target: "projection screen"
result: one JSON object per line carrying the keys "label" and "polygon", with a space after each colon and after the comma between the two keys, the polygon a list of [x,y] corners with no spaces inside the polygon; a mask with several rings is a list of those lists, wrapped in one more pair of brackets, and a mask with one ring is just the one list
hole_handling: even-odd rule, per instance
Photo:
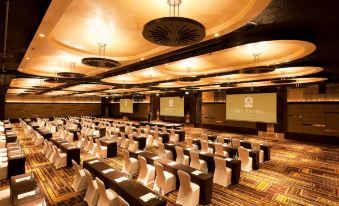
{"label": "projection screen", "polygon": [[184,117],[184,98],[176,97],[161,97],[160,100],[160,115],[165,116],[173,116]]}
{"label": "projection screen", "polygon": [[226,95],[226,120],[245,121],[252,122],[275,123],[277,122],[277,98],[276,93],[260,93],[256,94],[242,94]]}
{"label": "projection screen", "polygon": [[133,100],[129,99],[120,99],[120,113],[133,113]]}

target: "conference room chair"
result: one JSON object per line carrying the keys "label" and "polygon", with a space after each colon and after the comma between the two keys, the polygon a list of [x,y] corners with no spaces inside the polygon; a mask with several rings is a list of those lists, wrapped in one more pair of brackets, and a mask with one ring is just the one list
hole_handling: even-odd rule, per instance
{"label": "conference room chair", "polygon": [[129,203],[120,196],[118,196],[118,204],[112,206],[130,206]]}
{"label": "conference room chair", "polygon": [[155,169],[156,173],[155,182],[154,180],[153,190],[159,192],[160,188],[162,189],[162,195],[165,195],[170,192],[175,190],[176,188],[176,175],[175,177],[172,173],[165,171],[164,170],[163,165],[155,161],[154,164]]}
{"label": "conference room chair", "polygon": [[167,133],[167,131],[166,127],[162,127],[161,129],[163,133]]}
{"label": "conference room chair", "polygon": [[179,163],[186,165],[189,165],[189,156],[185,155],[184,156],[183,148],[179,146],[176,146],[175,149],[177,157],[176,158],[176,162]]}
{"label": "conference room chair", "polygon": [[156,125],[154,128],[154,132],[159,132],[159,129]]}
{"label": "conference room chair", "polygon": [[170,131],[170,141],[175,143],[179,141],[179,134],[176,134],[174,130],[172,128]]}
{"label": "conference room chair", "polygon": [[84,199],[87,203],[89,206],[93,206],[97,204],[99,199],[99,193],[98,186],[96,180],[93,180],[92,177],[91,173],[88,170],[84,169],[86,179],[88,187],[87,186],[87,190]]}
{"label": "conference room chair", "polygon": [[72,188],[73,188],[75,192],[81,191],[87,188],[87,183],[84,170],[79,168],[78,164],[73,160],[72,161],[73,168],[75,172],[74,176],[75,176],[74,182],[72,184]]}
{"label": "conference room chair", "polygon": [[206,134],[202,134],[201,136],[201,140],[209,141],[208,140],[208,135]]}
{"label": "conference room chair", "polygon": [[46,159],[50,160],[49,159],[50,156],[53,152],[53,147],[52,149],[53,144],[50,142],[48,142],[48,147],[45,155]]}
{"label": "conference room chair", "polygon": [[0,206],[9,206],[11,201],[9,200],[11,200],[10,195],[11,195],[10,188],[5,189],[1,190],[0,191]]}
{"label": "conference room chair", "polygon": [[90,142],[87,150],[90,155],[95,155],[95,154],[97,150],[97,145],[98,144],[94,143],[94,141],[92,137],[89,137],[89,140]]}
{"label": "conference room chair", "polygon": [[226,187],[231,184],[231,179],[232,169],[226,167],[226,160],[220,157],[215,156],[214,159],[215,165],[215,169],[213,178],[213,182],[222,186]]}
{"label": "conference room chair", "polygon": [[133,151],[134,152],[138,150],[139,145],[138,141],[134,141],[133,138],[132,134],[129,134],[128,136],[129,140],[129,144],[128,149],[129,151]]}
{"label": "conference room chair", "polygon": [[136,129],[138,131],[135,133],[139,136],[143,135],[142,134],[141,128],[140,127]]}
{"label": "conference room chair", "polygon": [[56,159],[58,151],[56,146],[54,145],[52,145],[51,150],[52,148],[52,152],[50,156],[49,157],[49,162],[54,163]]}
{"label": "conference room chair", "polygon": [[165,159],[173,160],[173,155],[172,151],[168,150],[166,150],[164,144],[161,142],[159,142],[158,145],[159,152],[158,156],[162,158],[167,158]]}
{"label": "conference room chair", "polygon": [[42,150],[43,154],[47,154],[46,153],[48,149],[48,140],[46,139],[44,139],[43,144],[43,146]]}
{"label": "conference room chair", "polygon": [[146,149],[150,149],[153,148],[154,138],[154,136],[152,135],[147,135],[146,144]]}
{"label": "conference room chair", "polygon": [[39,146],[43,144],[44,140],[44,138],[39,134],[35,135],[37,136],[35,141],[34,144],[35,146]]}
{"label": "conference room chair", "polygon": [[238,139],[233,138],[231,141],[232,141],[232,146],[240,147],[240,140]]}
{"label": "conference room chair", "polygon": [[118,198],[118,196],[116,192],[115,192],[111,189],[105,189],[105,186],[103,182],[97,177],[96,176],[96,180],[99,192],[99,197],[98,201],[97,206],[113,206],[119,203]]}
{"label": "conference room chair", "polygon": [[84,150],[86,147],[88,143],[88,141],[87,136],[83,135],[82,134],[78,132],[78,134],[77,134],[79,139],[77,143],[77,146],[82,150]]}
{"label": "conference room chair", "polygon": [[124,149],[128,149],[128,148],[130,141],[128,138],[127,140],[124,133],[121,133],[121,143],[120,147]]}
{"label": "conference room chair", "polygon": [[55,165],[56,169],[63,168],[61,167],[66,167],[67,165],[67,155],[66,153],[62,153],[61,151],[56,150],[56,154]]}
{"label": "conference room chair", "polygon": [[155,169],[153,165],[147,164],[147,162],[145,158],[139,155],[138,158],[138,159],[140,166],[140,171],[138,176],[137,181],[142,183],[144,185],[148,185],[154,182],[155,174]]}
{"label": "conference room chair", "polygon": [[262,163],[264,159],[264,152],[262,149],[261,151],[260,144],[255,142],[251,142],[251,149],[254,151],[259,151],[259,163]]}
{"label": "conference room chair", "polygon": [[143,131],[146,132],[144,131],[150,132],[151,129],[149,125],[146,125],[146,130]]}
{"label": "conference room chair", "polygon": [[184,206],[194,206],[199,204],[200,189],[199,185],[196,184],[191,182],[191,178],[190,175],[185,172],[178,170],[178,174],[180,183],[180,185],[176,201],[176,203],[181,205]]}
{"label": "conference room chair", "polygon": [[241,159],[241,170],[248,172],[250,172],[252,169],[252,161],[253,161],[251,157],[249,157],[249,150],[245,148],[241,147],[239,147],[238,149],[239,157],[240,161]]}
{"label": "conference room chair", "polygon": [[74,134],[70,132],[67,132],[66,130],[66,140],[70,142],[73,142],[74,138]]}
{"label": "conference room chair", "polygon": [[194,149],[197,149],[198,151],[198,146],[194,144],[193,145],[193,141],[192,137],[186,137],[186,147]]}
{"label": "conference room chair", "polygon": [[224,138],[223,136],[217,136],[217,142],[223,144],[225,143]]}
{"label": "conference room chair", "polygon": [[99,140],[97,139],[95,139],[97,147],[96,148],[96,154],[95,152],[96,157],[100,159],[101,158],[107,158],[107,154],[108,148],[106,146],[102,146]]}
{"label": "conference room chair", "polygon": [[129,156],[129,152],[126,150],[122,150],[123,155],[124,163],[122,170],[123,173],[130,175],[132,175],[138,172],[140,168],[139,169],[139,165],[138,160]]}
{"label": "conference room chair", "polygon": [[201,146],[201,151],[204,152],[209,153],[213,153],[213,149],[211,148],[209,148],[208,143],[208,141],[204,140],[200,140]]}
{"label": "conference room chair", "polygon": [[117,132],[114,132],[114,140],[117,141],[117,146],[120,147],[121,147],[122,141],[123,138],[121,136],[120,138]]}
{"label": "conference room chair", "polygon": [[159,134],[156,130],[153,134],[154,139],[153,144],[154,147],[158,147],[160,142],[161,143],[162,143],[162,139],[163,138],[159,137]]}
{"label": "conference room chair", "polygon": [[228,152],[226,151],[224,151],[223,144],[218,142],[216,143],[214,143],[215,153],[215,155],[223,156],[225,157],[229,157]]}
{"label": "conference room chair", "polygon": [[191,149],[190,151],[189,149],[190,159],[191,159],[190,163],[190,167],[191,167],[204,172],[205,171],[207,170],[207,165],[206,161],[199,159],[199,154],[197,150],[193,149]]}

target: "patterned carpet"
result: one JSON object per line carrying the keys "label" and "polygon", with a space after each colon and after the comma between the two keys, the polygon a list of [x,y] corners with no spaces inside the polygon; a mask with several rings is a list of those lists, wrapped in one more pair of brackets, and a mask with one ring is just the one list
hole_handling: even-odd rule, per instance
{"label": "patterned carpet", "polygon": [[[334,146],[324,145],[315,145],[286,140],[267,140],[271,147],[271,160],[267,162],[262,163],[260,169],[249,173],[242,172],[240,183],[236,185],[231,185],[226,188],[215,184],[213,186],[213,196],[211,205],[302,205],[339,205],[339,148]],[[71,187],[74,171],[70,168],[63,168],[56,170],[54,166],[48,162],[41,151],[41,147],[34,146],[29,138],[24,138],[21,128],[15,128],[20,142],[23,146],[27,158],[26,165],[26,172],[33,171],[37,176],[42,189],[50,205],[78,206],[87,204],[83,202],[84,192],[74,192]],[[122,168],[122,162],[120,151],[118,157],[103,160],[114,168]],[[198,136],[202,131],[219,133],[216,131],[205,130],[196,128],[189,128],[185,135],[194,136]],[[177,193],[176,191],[169,194],[165,197],[168,201],[168,205],[175,205]],[[255,136],[246,136],[242,135],[237,137],[240,139],[266,141]],[[93,157],[82,151],[81,156],[82,161]],[[8,187],[8,181],[2,181],[2,188]],[[225,132],[219,134],[228,135]]]}

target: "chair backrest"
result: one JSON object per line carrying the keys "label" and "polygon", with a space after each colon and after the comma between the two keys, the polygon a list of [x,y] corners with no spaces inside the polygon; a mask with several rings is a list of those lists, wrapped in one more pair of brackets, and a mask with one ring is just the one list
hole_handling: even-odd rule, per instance
{"label": "chair backrest", "polygon": [[233,146],[240,147],[240,140],[233,138],[232,140],[232,144]]}
{"label": "chair backrest", "polygon": [[86,180],[89,186],[94,187],[92,179],[92,176],[90,172],[86,169],[84,169],[85,175]]}
{"label": "chair backrest", "polygon": [[208,141],[208,135],[206,134],[202,134],[201,137],[202,140]]}
{"label": "chair backrest", "polygon": [[163,143],[159,142],[158,143],[158,147],[160,155],[161,154],[165,153],[165,148]]}
{"label": "chair backrest", "polygon": [[180,188],[184,194],[186,194],[190,193],[192,189],[190,184],[191,182],[191,180],[190,175],[183,171],[179,170],[178,169],[178,173],[177,171],[179,177],[180,183]]}
{"label": "chair backrest", "polygon": [[140,169],[139,176],[143,177],[144,176],[146,175],[147,171],[147,162],[145,158],[139,155],[138,156],[138,160],[140,165]]}
{"label": "chair backrest", "polygon": [[72,159],[72,163],[73,167],[75,170],[76,175],[80,176],[80,173],[79,168],[77,163]]}
{"label": "chair backrest", "polygon": [[222,144],[226,143],[224,141],[224,137],[222,136],[217,136],[217,142]]}
{"label": "chair backrest", "polygon": [[118,196],[118,198],[119,206],[130,206],[128,202],[127,202],[120,196]]}
{"label": "chair backrest", "polygon": [[128,166],[130,164],[129,153],[127,150],[122,150],[124,160],[125,164],[125,166]]}
{"label": "chair backrest", "polygon": [[205,140],[200,140],[201,144],[201,151],[206,152],[208,152],[208,142]]}
{"label": "chair backrest", "polygon": [[260,149],[260,144],[255,142],[251,142],[251,149],[255,151],[259,151]]}
{"label": "chair backrest", "polygon": [[240,160],[244,161],[249,159],[249,150],[245,148],[241,147],[238,148],[239,158]]}
{"label": "chair backrest", "polygon": [[155,161],[154,164],[155,169],[156,173],[156,179],[157,177],[156,181],[158,182],[156,182],[159,186],[164,184],[165,182],[164,170],[163,165],[158,162]]}
{"label": "chair backrest", "polygon": [[191,159],[191,163],[197,165],[199,165],[199,153],[194,149],[190,149],[192,150],[189,150],[190,157]]}
{"label": "chair backrest", "polygon": [[106,193],[105,185],[104,184],[102,180],[101,180],[97,177],[96,176],[96,180],[98,188],[100,195],[101,196],[105,196],[106,199],[108,199]]}
{"label": "chair backrest", "polygon": [[224,151],[223,144],[221,143],[214,143],[215,150],[215,154],[218,155],[224,156]]}
{"label": "chair backrest", "polygon": [[224,159],[220,157],[214,156],[215,167],[215,171],[225,171],[226,169],[226,163]]}
{"label": "chair backrest", "polygon": [[193,142],[192,137],[186,137],[186,139],[187,147],[192,148],[193,148]]}
{"label": "chair backrest", "polygon": [[97,139],[95,139],[95,141],[97,145],[97,148],[100,152],[101,148],[101,145],[99,140]]}
{"label": "chair backrest", "polygon": [[175,149],[177,157],[177,159],[181,160],[185,157],[184,156],[183,148],[179,146],[176,146]]}
{"label": "chair backrest", "polygon": [[167,131],[166,127],[163,127],[161,128],[163,133],[167,133]]}

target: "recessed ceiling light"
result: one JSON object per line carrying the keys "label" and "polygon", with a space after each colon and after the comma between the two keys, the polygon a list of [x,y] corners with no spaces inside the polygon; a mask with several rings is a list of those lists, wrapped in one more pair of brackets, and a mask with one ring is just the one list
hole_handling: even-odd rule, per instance
{"label": "recessed ceiling light", "polygon": [[157,93],[156,96],[159,96],[159,93]]}
{"label": "recessed ceiling light", "polygon": [[45,34],[41,33],[40,32],[39,37],[43,37],[41,38],[45,37]]}
{"label": "recessed ceiling light", "polygon": [[184,93],[187,95],[190,93],[187,91]]}
{"label": "recessed ceiling light", "polygon": [[30,60],[30,57],[26,57],[26,60]]}
{"label": "recessed ceiling light", "polygon": [[140,58],[141,61],[145,60],[143,59],[145,58]]}
{"label": "recessed ceiling light", "polygon": [[219,37],[221,35],[219,33],[215,33],[214,36],[215,37]]}

